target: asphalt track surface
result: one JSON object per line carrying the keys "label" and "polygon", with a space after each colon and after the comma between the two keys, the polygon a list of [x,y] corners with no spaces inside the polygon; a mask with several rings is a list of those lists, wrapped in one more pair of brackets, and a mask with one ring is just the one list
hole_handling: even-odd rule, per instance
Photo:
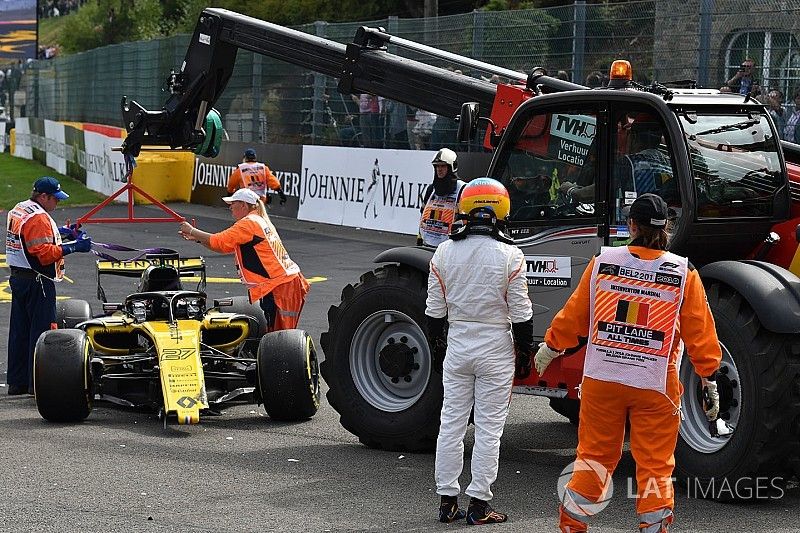
{"label": "asphalt track surface", "polygon": [[[260,406],[248,405],[226,409],[221,417],[206,417],[197,426],[162,425],[153,413],[133,411],[98,402],[86,422],[72,425],[49,424],[40,418],[32,397],[10,397],[0,387],[0,531],[453,531],[470,529],[466,524],[440,524],[434,519],[438,500],[433,479],[433,455],[387,452],[368,449],[339,425],[338,415],[324,399],[320,410],[312,420],[293,424],[272,422]],[[499,477],[494,486],[496,508],[511,515],[507,525],[487,526],[499,531],[556,531],[558,476],[573,459],[577,440],[575,427],[550,410],[545,399],[516,395],[513,399],[502,445]],[[314,282],[300,324],[318,343],[320,334],[327,329],[327,307],[338,302],[342,288],[373,267],[372,258],[387,247],[411,243],[412,237],[342,228],[278,218],[274,219],[288,251],[309,278],[327,278]],[[779,497],[746,504],[726,504],[688,498],[684,490],[677,490],[675,531],[799,531],[800,489],[794,484]],[[209,298],[245,294],[237,281],[232,257],[212,253],[177,236],[177,223],[147,224],[92,224],[85,228],[95,240],[138,248],[158,246],[174,249],[185,255],[204,255],[210,278],[224,278],[222,283],[208,283]],[[636,531],[638,524],[630,495],[635,466],[627,450],[614,476],[614,498],[592,522],[593,531]],[[67,258],[67,273],[71,280],[58,286],[59,295],[87,299],[97,311],[95,268],[92,254],[73,254]],[[226,209],[180,204],[171,206],[205,230],[218,232],[232,222]],[[0,382],[5,383],[9,312],[7,270],[3,256],[0,260]],[[53,214],[59,223],[85,214],[86,208],[60,208]],[[133,280],[119,277],[115,292],[123,297]],[[125,216],[124,207],[114,206],[103,211],[104,216]],[[137,208],[137,216],[157,215],[151,208]],[[461,486],[469,484],[468,455]],[[471,450],[471,430],[467,439],[467,455]]]}

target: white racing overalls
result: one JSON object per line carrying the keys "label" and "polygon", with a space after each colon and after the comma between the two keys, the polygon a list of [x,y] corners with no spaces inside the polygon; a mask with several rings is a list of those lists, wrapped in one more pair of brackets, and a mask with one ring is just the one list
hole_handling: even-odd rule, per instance
{"label": "white racing overalls", "polygon": [[426,314],[435,318],[447,317],[449,324],[446,355],[443,367],[444,396],[435,462],[435,476],[438,494],[452,496],[460,492],[459,477],[463,467],[464,438],[471,410],[474,404],[475,439],[471,466],[472,480],[465,492],[469,496],[488,501],[492,498],[491,485],[497,477],[500,440],[507,415],[515,366],[515,360],[511,329],[511,323],[525,322],[532,317],[532,309],[527,290],[525,260],[522,252],[515,246],[500,242],[487,235],[469,235],[461,241],[448,240],[439,245],[431,261]]}

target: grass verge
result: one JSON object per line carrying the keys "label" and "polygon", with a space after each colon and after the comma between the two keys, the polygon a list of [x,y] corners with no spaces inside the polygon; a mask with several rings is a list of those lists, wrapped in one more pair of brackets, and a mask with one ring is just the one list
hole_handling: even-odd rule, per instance
{"label": "grass verge", "polygon": [[89,189],[80,182],[70,177],[60,174],[36,161],[14,157],[7,153],[0,153],[0,209],[8,210],[21,201],[29,198],[33,184],[41,176],[52,176],[57,178],[65,191],[69,194],[70,198],[59,203],[60,207],[66,207],[80,205],[96,205],[106,197]]}

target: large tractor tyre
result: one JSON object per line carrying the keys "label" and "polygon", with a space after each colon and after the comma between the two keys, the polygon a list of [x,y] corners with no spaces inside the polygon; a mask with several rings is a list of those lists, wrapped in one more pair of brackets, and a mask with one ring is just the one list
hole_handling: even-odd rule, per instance
{"label": "large tractor tyre", "polygon": [[682,407],[685,418],[682,422],[675,456],[677,477],[686,487],[690,496],[722,500],[762,498],[768,490],[779,490],[780,484],[791,476],[800,452],[800,339],[795,335],[772,333],[763,327],[751,306],[735,291],[727,285],[716,283],[707,287],[708,300],[714,317],[723,355],[718,381],[721,417],[734,431],[729,437],[712,437],[703,409],[699,379],[687,355],[683,358],[679,375],[685,388]]}
{"label": "large tractor tyre", "polygon": [[58,329],[44,332],[39,338],[35,347],[34,360],[34,385],[35,399],[39,413],[45,419],[52,422],[78,422],[83,420],[91,413],[93,396],[89,360],[89,342],[85,332],[77,329]]}
{"label": "large tractor tyre", "polygon": [[221,309],[226,312],[247,315],[253,317],[258,324],[258,331],[252,332],[250,336],[257,338],[262,336],[268,332],[268,325],[263,311],[258,303],[250,303],[248,297],[237,296],[232,298],[233,305]]}
{"label": "large tractor tyre", "polygon": [[59,329],[69,329],[74,328],[80,323],[91,319],[92,315],[90,305],[87,301],[78,299],[66,299],[58,302],[57,313],[57,324]]}
{"label": "large tractor tyre", "polygon": [[406,266],[386,265],[361,276],[360,283],[343,288],[341,305],[331,307],[328,312],[329,331],[322,334],[321,343],[326,356],[320,370],[329,387],[327,397],[330,404],[340,415],[341,424],[367,446],[397,451],[429,451],[435,448],[443,396],[441,375],[433,369],[424,327],[424,314],[428,280],[423,273]]}
{"label": "large tractor tyre", "polygon": [[274,420],[294,421],[310,419],[318,411],[320,403],[319,370],[317,355],[312,338],[304,330],[292,329],[268,333],[262,337],[258,347],[257,362],[258,388],[268,415]]}
{"label": "large tractor tyre", "polygon": [[576,400],[568,398],[550,398],[549,401],[550,408],[557,413],[567,418],[570,423],[577,426],[579,422],[580,400]]}

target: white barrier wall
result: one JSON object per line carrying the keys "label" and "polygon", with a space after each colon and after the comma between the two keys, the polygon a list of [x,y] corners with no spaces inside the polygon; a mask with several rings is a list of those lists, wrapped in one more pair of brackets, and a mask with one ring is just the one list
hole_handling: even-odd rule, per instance
{"label": "white barrier wall", "polygon": [[[110,196],[117,192],[124,184],[122,180],[125,174],[124,158],[121,152],[112,151],[112,147],[119,146],[121,140],[117,137],[110,137],[96,132],[84,131],[84,135],[86,159],[86,185],[90,189],[105,195]],[[127,201],[126,197],[119,200]]]}
{"label": "white barrier wall", "polygon": [[432,181],[433,170],[430,162],[436,152],[426,151],[386,150],[320,146],[304,146],[302,154],[302,170],[296,194],[299,198],[298,219],[409,234],[417,234],[421,206],[426,188]]}
{"label": "white barrier wall", "polygon": [[53,169],[62,174],[67,174],[67,169],[66,160],[65,127],[63,123],[49,120],[44,120],[44,130],[46,158],[46,166]]}
{"label": "white barrier wall", "polygon": [[14,156],[31,160],[33,157],[29,122],[27,118],[20,118],[15,121],[15,145]]}
{"label": "white barrier wall", "polygon": [[[289,200],[284,207],[276,203],[270,206],[270,213],[281,216],[296,217],[302,220],[416,235],[425,191],[433,179],[432,160],[436,151],[396,150],[322,146],[256,145],[226,141],[219,157],[214,159],[199,158],[194,168],[194,176],[185,176],[192,181],[191,200],[195,204],[222,205],[221,198],[226,195],[227,174],[240,160],[245,146],[257,149],[259,159],[271,167],[278,177]],[[14,155],[26,159],[36,159],[63,174],[69,173],[89,188],[109,197],[121,189],[125,172],[123,155],[111,149],[120,145],[120,136],[108,136],[103,126],[87,125],[82,129],[47,120],[23,117],[16,121],[16,141]],[[487,153],[460,153],[459,167],[465,180],[484,175],[491,155]],[[211,179],[207,176],[209,167],[213,167]],[[121,197],[118,201],[126,202],[128,197]]]}
{"label": "white barrier wall", "polygon": [[4,152],[6,147],[9,143],[6,130],[6,122],[0,122],[0,152]]}

